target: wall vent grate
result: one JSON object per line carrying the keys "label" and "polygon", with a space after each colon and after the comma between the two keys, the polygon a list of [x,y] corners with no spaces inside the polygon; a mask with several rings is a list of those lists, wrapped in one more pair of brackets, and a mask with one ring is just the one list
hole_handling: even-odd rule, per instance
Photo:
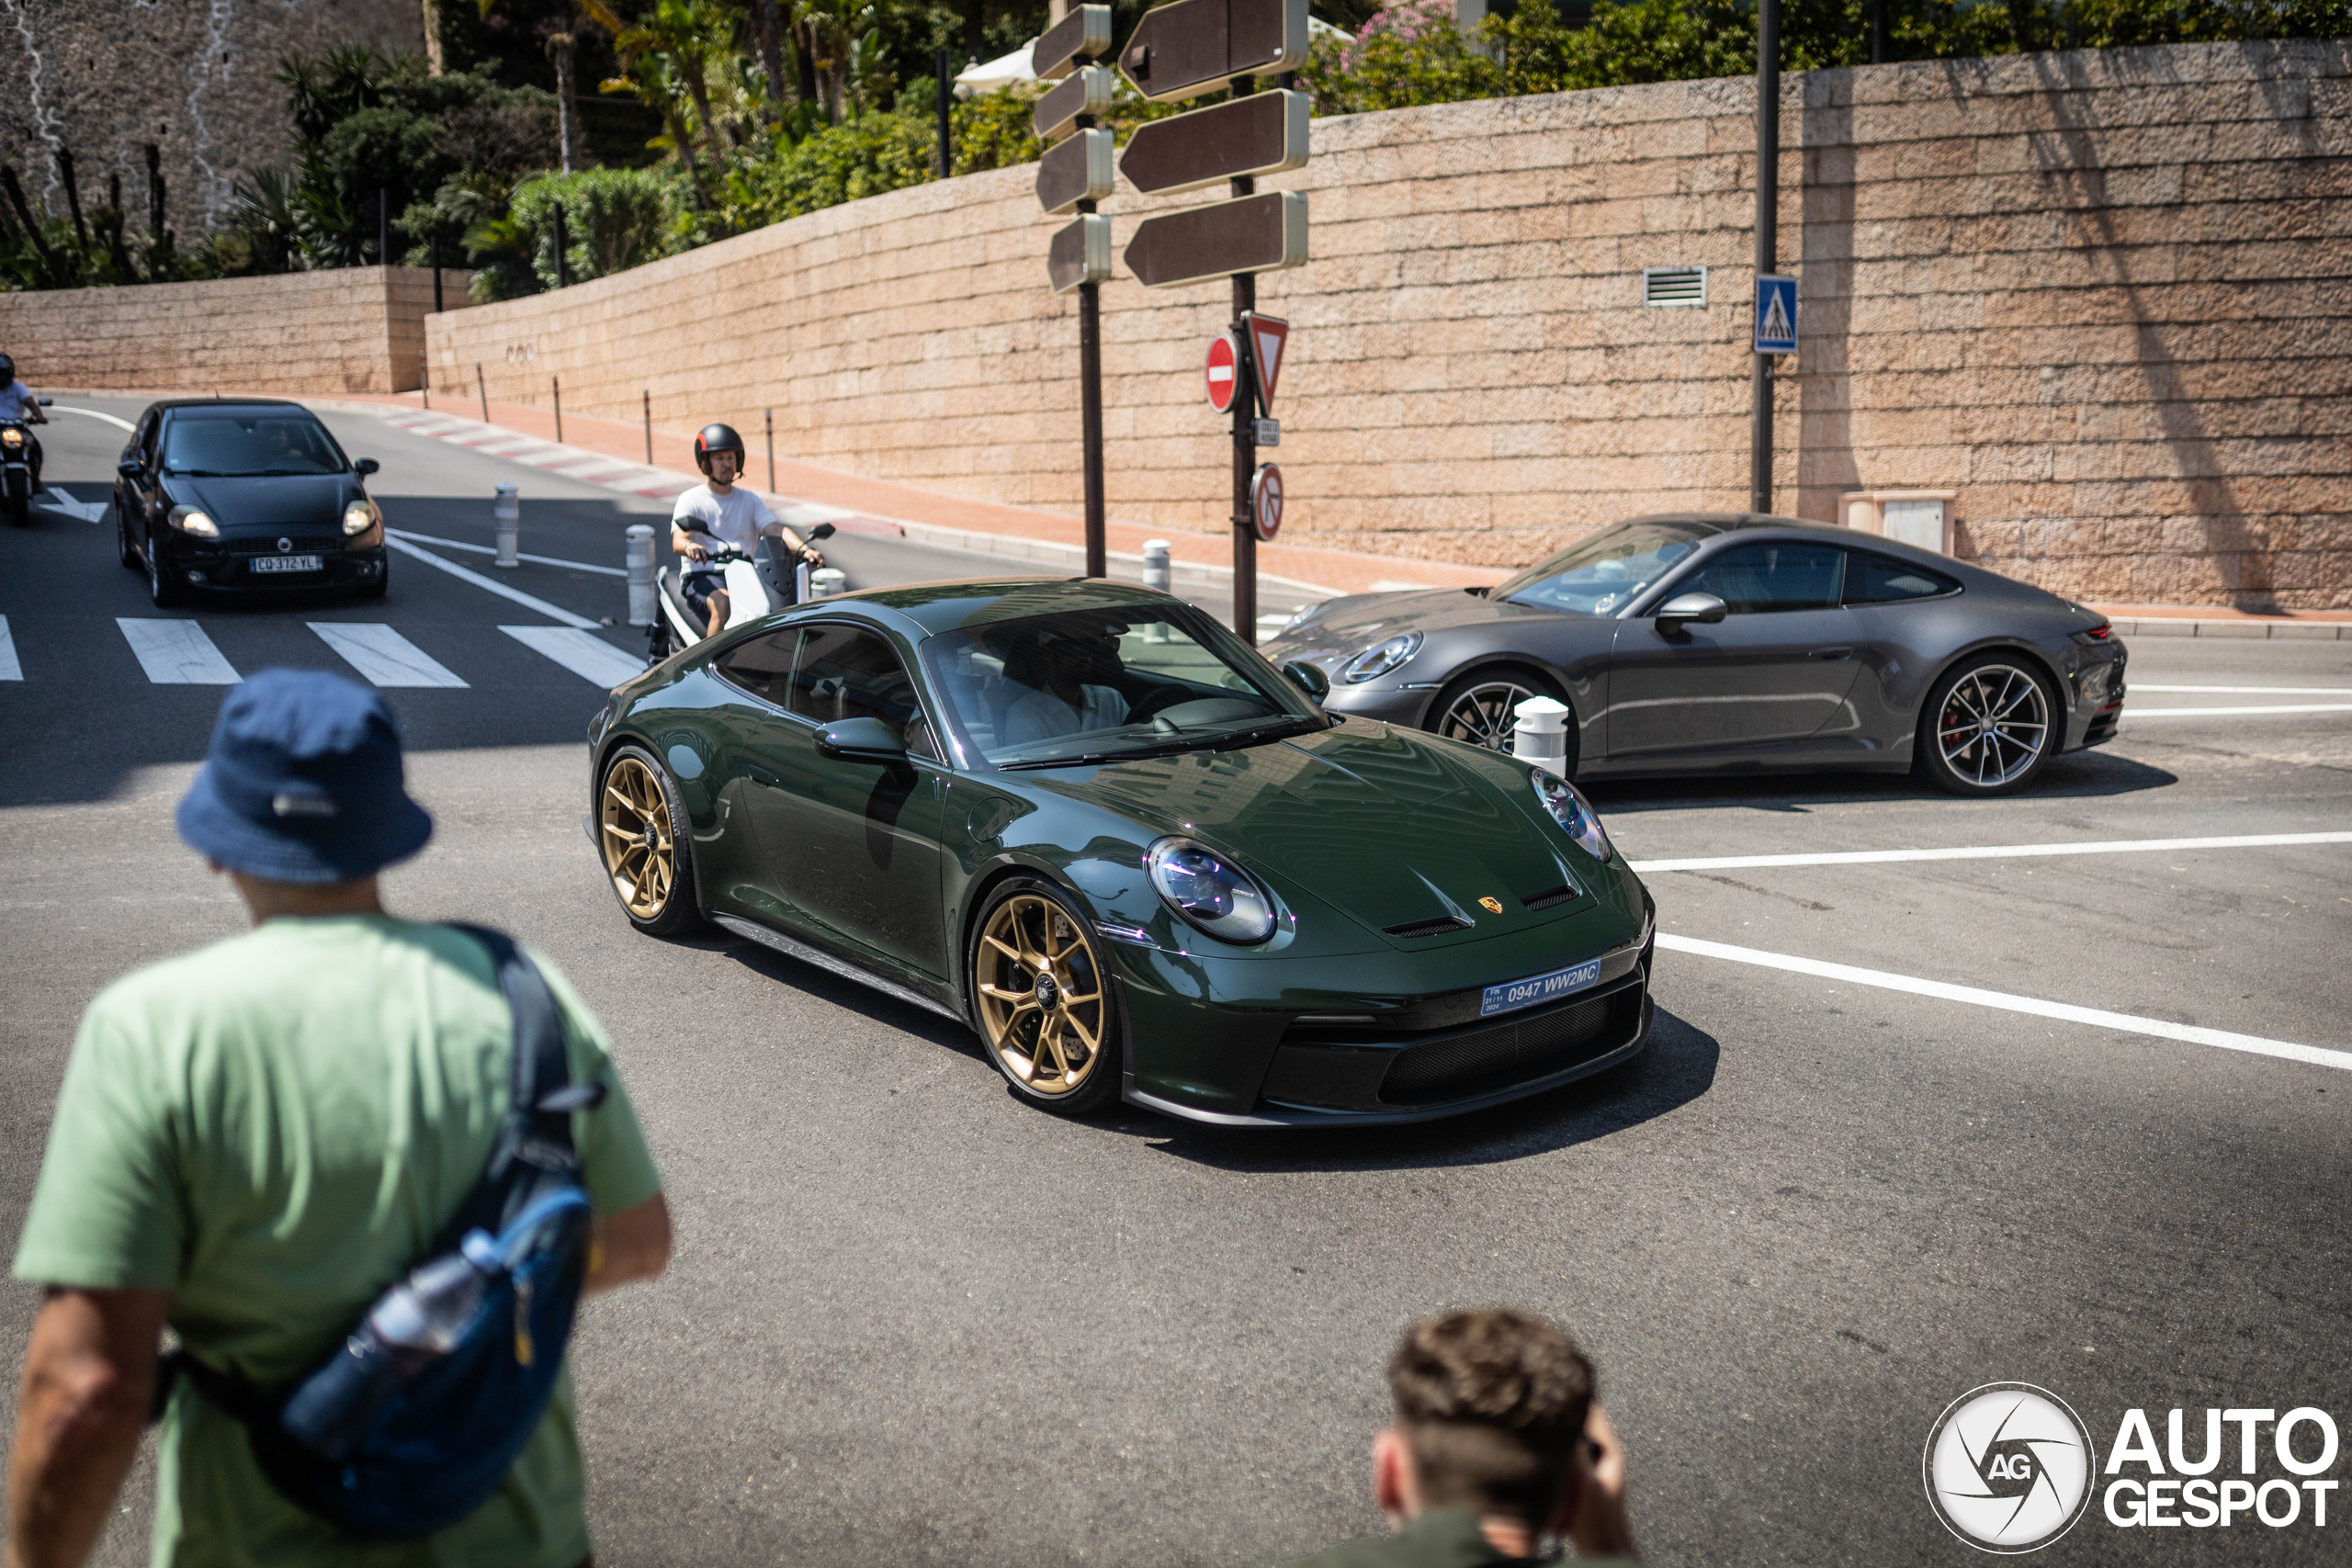
{"label": "wall vent grate", "polygon": [[1645,268],[1643,272],[1644,305],[1651,307],[1706,306],[1707,301],[1707,269],[1703,266]]}

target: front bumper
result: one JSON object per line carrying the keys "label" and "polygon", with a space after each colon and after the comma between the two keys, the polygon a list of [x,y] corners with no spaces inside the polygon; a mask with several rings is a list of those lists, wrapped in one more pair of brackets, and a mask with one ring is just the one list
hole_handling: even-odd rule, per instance
{"label": "front bumper", "polygon": [[288,553],[314,554],[323,558],[321,570],[294,573],[256,571],[253,563],[267,552],[235,549],[225,545],[198,547],[185,542],[165,549],[164,566],[194,591],[218,592],[290,594],[364,588],[383,581],[389,551],[381,545],[348,548],[317,546]]}
{"label": "front bumper", "polygon": [[[1126,1035],[1125,1100],[1188,1121],[1238,1126],[1365,1125],[1430,1121],[1537,1094],[1614,1066],[1636,1054],[1647,1037],[1652,921],[1645,894],[1633,919],[1609,907],[1526,932],[1421,954],[1377,953],[1291,961],[1175,953],[1115,940],[1106,942]],[[1597,953],[1601,967],[1592,985],[1558,1002],[1481,1018],[1482,988],[1574,964]]]}

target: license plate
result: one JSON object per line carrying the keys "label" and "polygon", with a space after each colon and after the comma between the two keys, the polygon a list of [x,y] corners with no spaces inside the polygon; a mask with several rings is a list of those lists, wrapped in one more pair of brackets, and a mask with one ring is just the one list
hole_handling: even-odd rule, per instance
{"label": "license plate", "polygon": [[251,559],[250,570],[256,573],[320,571],[323,569],[323,558],[319,555],[289,555],[257,556]]}
{"label": "license plate", "polygon": [[1595,959],[1580,964],[1537,976],[1487,987],[1482,992],[1481,1018],[1555,1000],[1596,984],[1600,972],[1601,960]]}

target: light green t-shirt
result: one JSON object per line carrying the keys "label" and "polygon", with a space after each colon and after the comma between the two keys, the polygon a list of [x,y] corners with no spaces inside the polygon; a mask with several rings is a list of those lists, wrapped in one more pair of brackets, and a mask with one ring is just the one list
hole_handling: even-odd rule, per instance
{"label": "light green t-shirt", "polygon": [[[191,1352],[269,1387],[281,1384],[335,1344],[379,1294],[421,1259],[483,1170],[509,1097],[511,1017],[481,943],[447,927],[356,916],[273,919],[250,932],[132,974],[105,990],[86,1011],[69,1064],[40,1175],[14,1266],[18,1279],[45,1285],[169,1290],[171,1325]],[[256,1468],[241,1426],[180,1381],[162,1427],[153,1562],[160,1564],[356,1564],[375,1568],[491,1563],[573,1568],[590,1551],[569,1374],[500,1493],[459,1525],[417,1542],[367,1542],[340,1533],[284,1500]],[[661,1185],[599,1026],[544,959],[537,960],[568,1021],[573,1081],[607,1084],[604,1103],[574,1116],[574,1135],[595,1212],[613,1214],[656,1196]]]}

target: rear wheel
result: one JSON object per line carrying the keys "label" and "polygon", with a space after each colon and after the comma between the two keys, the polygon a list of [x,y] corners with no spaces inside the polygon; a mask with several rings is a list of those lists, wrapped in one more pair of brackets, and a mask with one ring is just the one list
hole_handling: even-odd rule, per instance
{"label": "rear wheel", "polygon": [[[1457,679],[1441,692],[1431,709],[1425,728],[1443,738],[1469,742],[1509,756],[1514,749],[1517,705],[1540,695],[1566,705],[1565,696],[1553,682],[1535,671],[1511,666],[1476,671]],[[1577,760],[1578,734],[1572,709],[1566,734],[1566,756],[1564,773],[1573,778]]]}
{"label": "rear wheel", "polygon": [[675,789],[659,762],[644,749],[632,745],[621,747],[607,764],[600,784],[596,814],[604,865],[614,890],[633,927],[650,935],[671,937],[694,930],[703,922],[695,895],[688,822]]}
{"label": "rear wheel", "polygon": [[1119,1089],[1119,1041],[1114,996],[1102,965],[1091,925],[1059,889],[1040,877],[1018,877],[998,886],[976,925],[968,964],[975,1009],[988,1052],[1019,1099],[1042,1109],[1070,1116],[1091,1112],[1114,1100]]}
{"label": "rear wheel", "polygon": [[1940,788],[1962,795],[1985,796],[2019,791],[2037,775],[2060,743],[2061,711],[2049,682],[2018,656],[1994,654],[1969,660],[1937,681],[1923,709],[1916,745],[1917,768]]}

